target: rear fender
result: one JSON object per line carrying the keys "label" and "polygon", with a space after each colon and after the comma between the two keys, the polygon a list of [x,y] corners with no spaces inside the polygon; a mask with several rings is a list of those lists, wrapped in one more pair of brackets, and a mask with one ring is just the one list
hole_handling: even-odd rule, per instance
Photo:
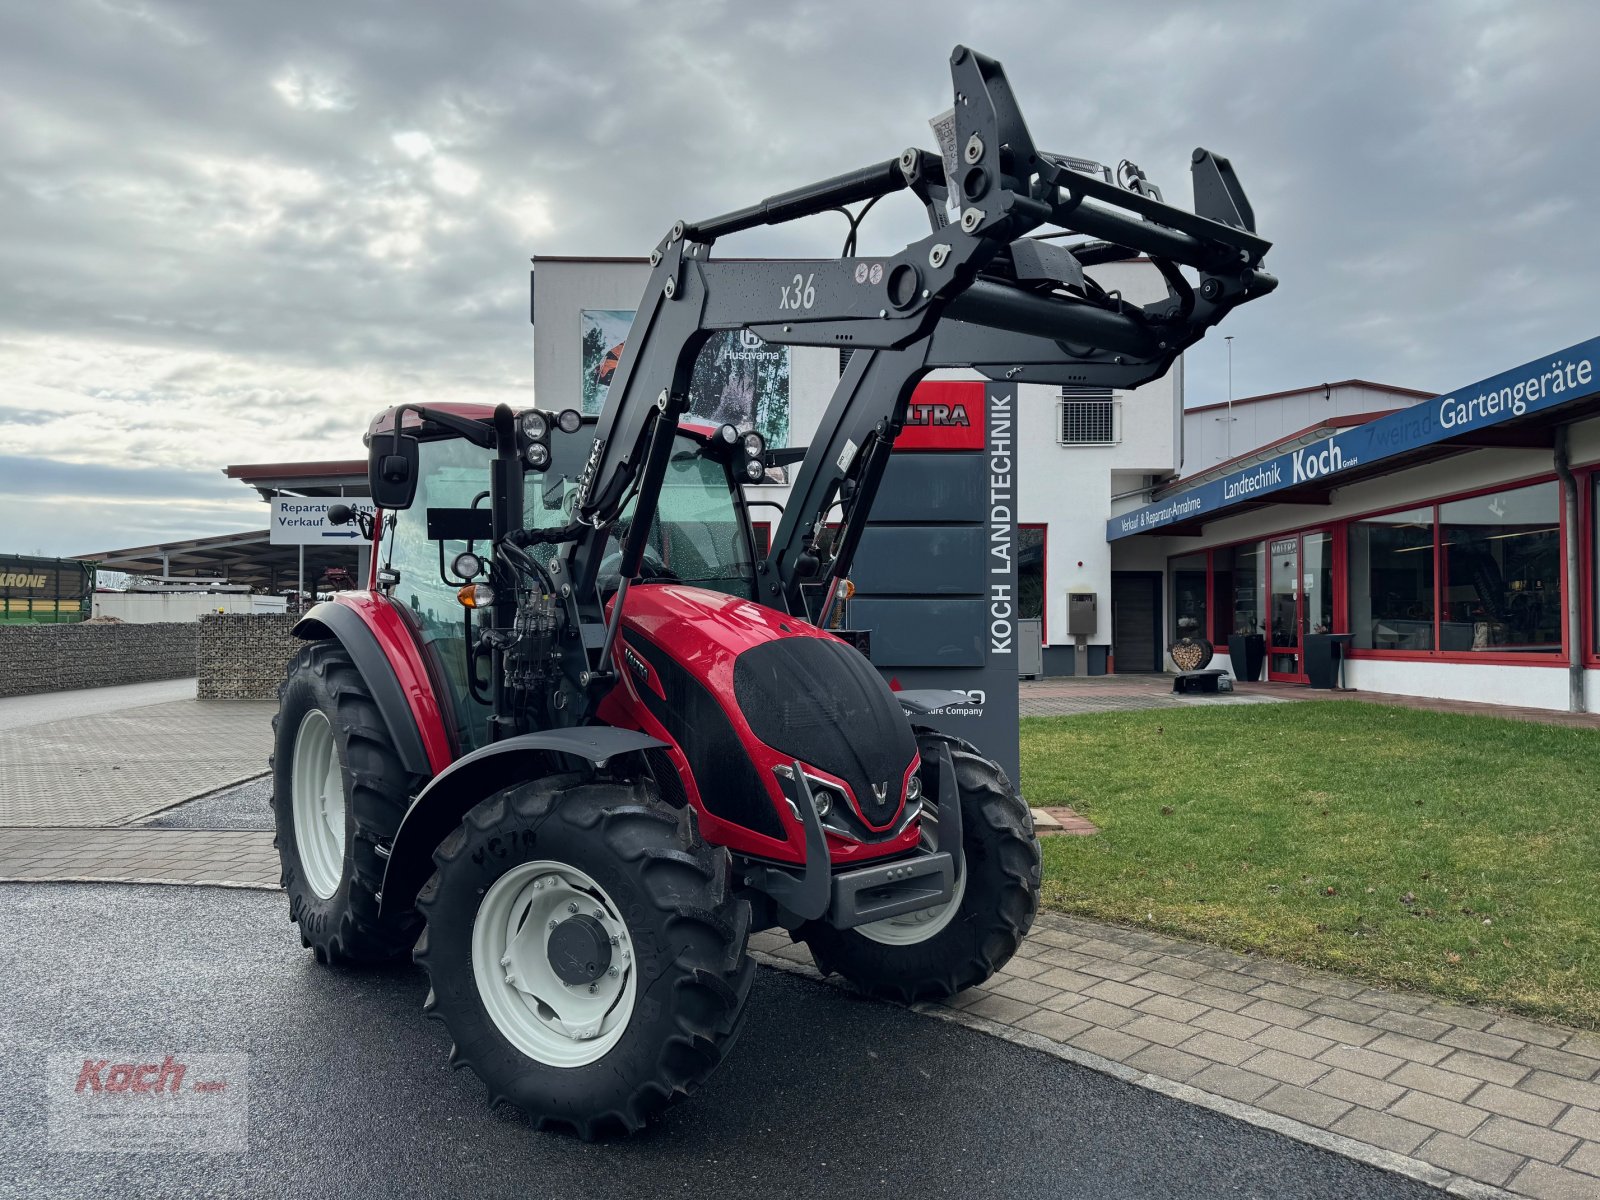
{"label": "rear fender", "polygon": [[379,908],[383,914],[410,908],[433,869],[433,852],[476,804],[504,788],[558,771],[561,758],[576,758],[598,766],[618,756],[667,746],[658,739],[637,731],[606,726],[594,726],[551,730],[520,735],[487,745],[461,758],[430,781],[409,808],[389,849]]}
{"label": "rear fender", "polygon": [[371,692],[404,768],[412,774],[427,777],[446,769],[454,754],[440,708],[416,642],[398,612],[385,598],[368,592],[344,592],[334,600],[314,605],[293,628],[294,636],[308,640],[336,640],[344,647]]}

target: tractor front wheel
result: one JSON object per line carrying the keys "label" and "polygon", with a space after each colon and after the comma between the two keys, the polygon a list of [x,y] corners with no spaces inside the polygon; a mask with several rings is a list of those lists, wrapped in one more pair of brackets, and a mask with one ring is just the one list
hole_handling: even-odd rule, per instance
{"label": "tractor front wheel", "polygon": [[962,810],[963,847],[940,845],[938,806],[929,804],[923,817],[924,840],[934,850],[958,850],[962,858],[954,896],[948,903],[842,931],[817,920],[800,926],[793,937],[807,944],[822,974],[836,973],[872,995],[901,1002],[942,999],[986,980],[1014,954],[1036,915],[1042,863],[1028,808],[1001,768],[966,741],[921,727],[917,731],[924,795],[936,795],[940,748],[950,751]]}
{"label": "tractor front wheel", "polygon": [[386,864],[377,849],[391,842],[408,805],[412,778],[404,769],[370,691],[343,647],[330,640],[309,643],[288,665],[274,722],[273,804],[283,886],[289,898],[291,920],[299,925],[303,942],[323,962],[372,963],[391,961],[412,949],[421,925],[414,912],[380,915],[378,897]]}
{"label": "tractor front wheel", "polygon": [[452,1064],[471,1068],[487,1088],[491,1105],[504,1102],[528,1115],[539,1127],[569,1129],[585,1139],[637,1131],[651,1115],[697,1087],[725,1057],[740,1031],[755,968],[746,953],[751,910],[728,890],[728,854],[699,840],[691,811],[667,808],[648,783],[586,782],[568,775],[506,789],[476,806],[435,853],[436,872],[418,898],[427,925],[414,955],[430,976],[427,1011],[445,1024],[453,1037]]}

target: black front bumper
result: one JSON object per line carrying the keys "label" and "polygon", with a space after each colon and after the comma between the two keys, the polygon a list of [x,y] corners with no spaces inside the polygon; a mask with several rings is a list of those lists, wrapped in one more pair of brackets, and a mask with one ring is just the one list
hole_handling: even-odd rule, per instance
{"label": "black front bumper", "polygon": [[950,853],[938,852],[835,874],[831,878],[831,898],[824,920],[834,928],[847,929],[953,900],[955,884],[955,863]]}
{"label": "black front bumper", "polygon": [[962,863],[959,851],[963,841],[961,805],[948,748],[941,746],[938,768],[938,820],[940,844],[958,851],[923,849],[914,855],[837,872],[832,871],[825,836],[801,762],[793,765],[801,801],[796,806],[806,833],[806,864],[800,871],[752,860],[738,860],[738,873],[744,885],[768,896],[776,906],[778,922],[792,928],[802,922],[821,919],[835,928],[847,929],[952,901]]}

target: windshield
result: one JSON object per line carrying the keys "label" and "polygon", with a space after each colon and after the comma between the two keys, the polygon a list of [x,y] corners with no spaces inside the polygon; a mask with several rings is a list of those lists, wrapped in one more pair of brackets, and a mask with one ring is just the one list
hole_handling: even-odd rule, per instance
{"label": "windshield", "polygon": [[[754,568],[749,537],[724,463],[705,455],[702,442],[680,433],[675,439],[652,524],[640,577],[645,580],[674,580],[747,598],[753,595]],[[552,436],[552,463],[545,472],[529,472],[526,476],[524,523],[531,528],[551,528],[569,523],[576,482],[590,451],[592,426],[586,425],[580,434]],[[601,590],[614,589],[620,562],[620,545],[632,521],[636,502],[630,502],[613,530],[601,568]],[[557,552],[554,547],[540,546],[533,551],[546,561]]]}

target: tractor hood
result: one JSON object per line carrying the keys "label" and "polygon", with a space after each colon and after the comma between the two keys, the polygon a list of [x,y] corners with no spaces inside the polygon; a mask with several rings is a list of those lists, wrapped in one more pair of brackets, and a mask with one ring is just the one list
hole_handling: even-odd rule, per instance
{"label": "tractor hood", "polygon": [[790,822],[789,804],[773,768],[799,762],[844,794],[849,805],[825,819],[825,827],[860,844],[904,836],[906,788],[918,762],[915,739],[900,704],[868,660],[848,644],[809,623],[743,599],[684,585],[639,583],[627,593],[617,664],[628,692],[683,751],[707,813],[764,836],[784,839],[797,847],[798,822]]}

